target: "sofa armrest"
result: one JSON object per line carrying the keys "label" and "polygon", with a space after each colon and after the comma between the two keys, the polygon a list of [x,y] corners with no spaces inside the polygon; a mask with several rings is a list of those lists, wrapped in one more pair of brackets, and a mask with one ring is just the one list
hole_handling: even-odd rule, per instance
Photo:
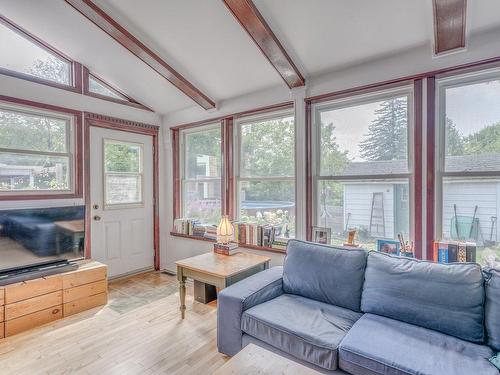
{"label": "sofa armrest", "polygon": [[279,266],[260,272],[245,279],[223,290],[218,294],[217,329],[217,343],[219,352],[232,356],[241,350],[242,346],[241,315],[244,311],[254,306],[275,298],[283,293],[282,284],[283,267]]}

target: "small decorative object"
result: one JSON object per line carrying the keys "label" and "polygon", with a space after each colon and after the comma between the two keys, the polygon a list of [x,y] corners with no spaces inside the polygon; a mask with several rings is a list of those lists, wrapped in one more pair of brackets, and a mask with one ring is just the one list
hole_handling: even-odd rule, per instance
{"label": "small decorative object", "polygon": [[214,245],[214,252],[218,254],[227,255],[232,255],[238,251],[238,246],[235,242],[231,243],[233,239],[234,235],[234,228],[226,214],[221,219],[220,223],[217,227],[216,235],[217,241]]}
{"label": "small decorative object", "polygon": [[331,238],[331,228],[321,227],[313,227],[313,234],[312,239],[313,237],[313,242],[316,242],[322,244],[330,244]]}
{"label": "small decorative object", "polygon": [[400,247],[401,245],[399,241],[387,239],[378,239],[377,242],[377,251],[384,253],[392,254],[395,255],[399,255],[400,251]]}
{"label": "small decorative object", "polygon": [[357,229],[352,229],[348,231],[348,238],[346,243],[344,243],[344,246],[351,247],[359,247],[359,245],[355,244],[355,238],[357,231]]}
{"label": "small decorative object", "polygon": [[226,244],[227,244],[233,240],[234,230],[233,226],[229,220],[228,216],[227,215],[223,215],[219,224],[217,227],[217,243]]}

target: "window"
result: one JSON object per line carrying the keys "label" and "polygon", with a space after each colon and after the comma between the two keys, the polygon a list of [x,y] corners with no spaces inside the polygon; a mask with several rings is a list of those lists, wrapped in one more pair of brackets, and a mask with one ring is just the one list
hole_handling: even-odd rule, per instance
{"label": "window", "polygon": [[105,202],[106,206],[141,204],[143,203],[142,187],[143,181],[143,145],[110,140],[104,140],[104,154]]}
{"label": "window", "polygon": [[180,135],[181,165],[181,215],[185,218],[196,219],[205,224],[218,224],[221,216],[221,173],[222,169],[221,148],[221,127],[219,123],[196,128],[181,130]]}
{"label": "window", "polygon": [[37,111],[30,109],[0,104],[0,192],[23,192],[38,191],[57,192],[73,190],[73,168],[74,164],[73,149],[74,120],[72,116],[67,116],[46,111]]}
{"label": "window", "polygon": [[498,235],[498,219],[500,215],[500,70],[490,70],[485,72],[445,78],[438,80],[438,112],[439,120],[437,164],[436,168],[437,174],[436,182],[438,186],[436,231],[442,240],[464,241],[476,247],[476,256],[470,259],[482,264],[488,263],[488,259],[500,259],[500,246]]}
{"label": "window", "polygon": [[331,232],[331,244],[341,245],[347,241],[347,232],[353,229],[357,231],[356,242],[365,248],[376,249],[377,239],[396,239],[399,233],[406,239],[410,239],[411,199],[412,162],[409,138],[412,128],[412,88],[404,87],[399,89],[330,101],[312,105],[314,147],[313,145],[314,224]]}
{"label": "window", "polygon": [[59,84],[72,86],[72,62],[44,46],[32,37],[29,37],[2,18],[0,18],[0,45],[8,47],[8,53],[2,53],[0,56],[0,68],[51,81]]}
{"label": "window", "polygon": [[126,101],[129,101],[129,98],[128,98],[109,86],[99,79],[89,74],[89,92],[90,92],[115,99]]}
{"label": "window", "polygon": [[235,135],[235,145],[237,145],[237,162],[235,162],[236,192],[238,219],[243,222],[281,226],[284,235],[294,236],[295,232],[295,129],[293,113],[286,112],[263,116],[244,118],[239,119],[236,124]]}

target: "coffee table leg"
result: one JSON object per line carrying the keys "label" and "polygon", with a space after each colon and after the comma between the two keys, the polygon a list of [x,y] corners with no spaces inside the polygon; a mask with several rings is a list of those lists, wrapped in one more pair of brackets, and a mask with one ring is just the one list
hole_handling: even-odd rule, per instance
{"label": "coffee table leg", "polygon": [[181,317],[183,320],[185,317],[185,312],[186,308],[185,303],[186,293],[186,289],[185,282],[186,278],[183,276],[181,267],[177,267],[177,273],[179,284],[180,305]]}

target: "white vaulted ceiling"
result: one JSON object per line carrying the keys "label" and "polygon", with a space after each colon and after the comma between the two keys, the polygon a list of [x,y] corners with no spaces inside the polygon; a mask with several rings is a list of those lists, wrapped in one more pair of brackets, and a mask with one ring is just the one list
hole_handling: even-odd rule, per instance
{"label": "white vaulted ceiling", "polygon": [[[159,55],[178,72],[210,98],[217,102],[285,84],[281,78],[251,39],[220,0],[95,0],[96,4]],[[431,0],[389,0],[377,1],[353,0],[253,0],[256,6],[301,72],[307,79],[331,71],[425,45],[432,54],[433,29]],[[57,48],[128,94],[161,114],[196,106],[194,102],[70,6],[63,0],[0,0],[0,13]],[[468,1],[468,34],[500,27],[500,1],[496,0]]]}

